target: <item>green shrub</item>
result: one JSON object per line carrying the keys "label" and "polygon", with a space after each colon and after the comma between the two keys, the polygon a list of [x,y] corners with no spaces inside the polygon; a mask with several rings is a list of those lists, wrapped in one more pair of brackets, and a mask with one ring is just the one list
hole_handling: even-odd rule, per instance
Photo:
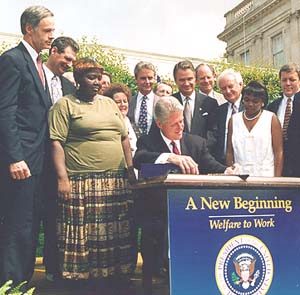
{"label": "green shrub", "polygon": [[20,292],[21,287],[27,283],[28,282],[23,282],[16,286],[17,287],[12,287],[13,282],[12,280],[8,280],[1,288],[0,286],[0,295],[30,295],[34,294],[34,292],[35,288],[32,288],[24,293],[21,290]]}

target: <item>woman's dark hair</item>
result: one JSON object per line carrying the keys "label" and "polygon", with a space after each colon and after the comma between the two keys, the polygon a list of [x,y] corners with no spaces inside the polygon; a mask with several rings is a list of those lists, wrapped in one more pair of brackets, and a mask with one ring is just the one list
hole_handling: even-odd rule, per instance
{"label": "woman's dark hair", "polygon": [[268,93],[267,89],[261,82],[255,81],[251,81],[243,88],[242,93],[242,101],[245,95],[252,95],[257,98],[261,98],[263,100],[264,104],[263,108],[264,107],[266,107],[268,103]]}
{"label": "woman's dark hair", "polygon": [[130,101],[131,97],[131,92],[128,86],[125,85],[120,83],[114,83],[102,94],[105,96],[107,96],[113,99],[113,96],[117,93],[124,93],[126,95],[128,102]]}

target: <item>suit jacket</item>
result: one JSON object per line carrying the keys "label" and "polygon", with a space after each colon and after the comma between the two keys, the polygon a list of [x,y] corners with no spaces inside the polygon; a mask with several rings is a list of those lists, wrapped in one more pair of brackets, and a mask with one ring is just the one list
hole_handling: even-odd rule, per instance
{"label": "suit jacket", "polygon": [[73,83],[68,80],[68,79],[63,76],[60,76],[60,78],[62,86],[62,91],[64,96],[70,94],[75,94],[76,90],[76,88]]}
{"label": "suit jacket", "polygon": [[[229,103],[227,101],[227,103],[220,105],[217,109],[217,116],[216,114],[217,120],[217,127],[215,133],[216,143],[215,148],[213,152],[213,154],[218,161],[224,164],[225,164],[226,160],[226,155],[224,154],[225,146],[225,141],[226,123],[228,108]],[[243,111],[244,107],[242,103],[240,103],[239,110],[239,111]]]}
{"label": "suit jacket", "polygon": [[0,58],[0,135],[1,139],[0,146],[0,167],[5,169],[9,164],[23,160],[27,163],[31,171],[31,174],[40,173],[42,169],[45,150],[45,146],[48,133],[47,112],[51,105],[51,101],[47,87],[44,89],[34,62],[23,44],[21,42],[18,46],[3,53]]}
{"label": "suit jacket", "polygon": [[[293,102],[293,111],[290,118],[289,124],[287,130],[288,140],[284,142],[284,159],[283,176],[291,176],[300,177],[300,155],[299,151],[300,145],[300,122],[299,118],[300,114],[300,92],[295,94]],[[273,112],[277,115],[278,110],[281,103],[283,99],[283,95],[268,105],[267,109]]]}
{"label": "suit jacket", "polygon": [[[180,140],[181,154],[191,156],[195,162],[197,162],[199,166],[199,172],[202,174],[209,173],[222,173],[227,168],[215,160],[213,156],[209,153],[206,144],[206,140],[198,136],[190,134],[184,133],[182,139]],[[155,132],[150,134],[140,137],[137,142],[137,150],[134,157],[133,162],[135,168],[140,169],[142,163],[154,163],[161,153],[170,153],[169,149],[162,137],[160,132]]]}
{"label": "suit jacket", "polygon": [[[216,143],[215,135],[216,125],[216,112],[218,105],[217,101],[210,97],[206,96],[202,94],[195,90],[195,102],[193,115],[191,124],[191,128],[190,133],[193,134],[198,135],[202,137],[207,139],[207,145],[210,151],[212,150]],[[172,95],[179,100],[182,105],[183,103],[181,98],[180,91]]]}

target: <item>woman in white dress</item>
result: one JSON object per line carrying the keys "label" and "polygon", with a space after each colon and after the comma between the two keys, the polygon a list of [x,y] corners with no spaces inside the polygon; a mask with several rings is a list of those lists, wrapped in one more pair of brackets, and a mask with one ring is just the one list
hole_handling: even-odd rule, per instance
{"label": "woman in white dress", "polygon": [[251,176],[281,176],[283,164],[283,147],[282,132],[280,122],[275,114],[264,109],[268,102],[268,96],[266,87],[257,81],[252,81],[242,90],[242,100],[245,110],[241,112],[234,114],[229,121],[226,160],[227,165],[230,166],[236,164],[240,165],[240,174],[248,174]]}

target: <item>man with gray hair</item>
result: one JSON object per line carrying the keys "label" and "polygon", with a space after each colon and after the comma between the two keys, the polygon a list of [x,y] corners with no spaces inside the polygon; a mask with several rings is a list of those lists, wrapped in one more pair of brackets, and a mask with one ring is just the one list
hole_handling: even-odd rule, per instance
{"label": "man with gray hair", "polygon": [[[182,174],[187,174],[222,173],[225,171],[229,174],[235,172],[231,167],[227,168],[215,160],[210,154],[206,146],[206,140],[197,135],[188,134],[183,132],[184,126],[183,106],[175,97],[163,97],[156,103],[154,111],[154,118],[159,130],[158,132],[151,132],[147,135],[140,137],[137,142],[137,149],[133,161],[135,168],[140,169],[143,163],[163,164],[170,163],[176,165]],[[142,230],[141,249],[143,260],[143,283],[148,295],[151,294],[151,289],[152,275],[154,270],[155,252],[156,245],[164,245],[160,247],[164,250],[166,258],[167,247],[166,234],[166,213],[164,209],[166,207],[165,198],[161,195],[161,191],[149,191],[144,191],[142,196],[137,200],[140,205],[138,211],[143,212],[143,220],[141,223]]]}
{"label": "man with gray hair", "polygon": [[132,122],[141,129],[141,134],[148,134],[153,120],[153,112],[154,106],[158,98],[153,91],[154,84],[156,80],[156,72],[155,68],[152,63],[141,61],[135,66],[134,73],[138,91],[131,99],[129,105],[128,116],[131,122]]}
{"label": "man with gray hair", "polygon": [[21,17],[21,30],[23,34],[23,39],[18,46],[3,53],[0,58],[0,136],[1,140],[0,147],[0,170],[1,222],[0,259],[0,285],[8,280],[13,280],[14,285],[30,280],[34,270],[36,245],[42,204],[42,178],[45,156],[48,161],[51,156],[47,155],[48,131],[47,117],[51,102],[40,55],[41,50],[49,49],[54,38],[54,20],[53,13],[48,9],[42,6],[31,6],[24,11]]}
{"label": "man with gray hair", "polygon": [[216,140],[217,142],[215,150],[213,153],[217,160],[225,165],[226,160],[225,160],[227,140],[228,126],[229,120],[233,114],[242,110],[243,110],[243,106],[241,103],[241,94],[243,87],[243,81],[242,77],[240,73],[232,69],[225,69],[219,76],[217,80],[218,86],[227,102],[219,106],[217,110],[217,123]]}
{"label": "man with gray hair", "polygon": [[199,136],[186,133],[183,132],[184,127],[183,106],[175,97],[164,97],[156,102],[154,113],[154,119],[161,132],[153,132],[146,136],[142,136],[137,142],[137,150],[134,159],[134,164],[135,168],[140,169],[142,163],[172,163],[180,168],[181,173],[188,174],[222,173],[225,171],[226,167],[215,160],[208,151],[206,144],[206,140]]}

